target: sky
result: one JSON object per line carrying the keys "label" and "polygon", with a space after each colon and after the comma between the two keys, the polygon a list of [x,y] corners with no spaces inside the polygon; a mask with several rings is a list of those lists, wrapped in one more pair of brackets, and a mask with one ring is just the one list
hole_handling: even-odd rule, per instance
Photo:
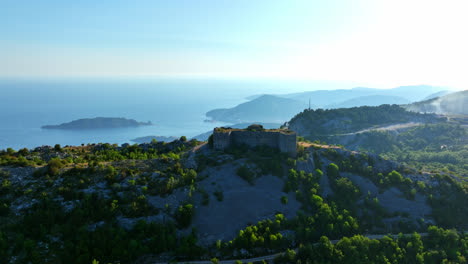
{"label": "sky", "polygon": [[464,89],[468,86],[468,33],[466,35],[468,0],[453,0],[331,0],[327,1],[305,0],[174,0],[166,1],[152,0],[132,1],[110,0],[95,1],[87,0],[73,1],[51,0],[0,0],[0,78],[214,78],[351,81],[367,83],[384,87],[415,84],[429,84]]}

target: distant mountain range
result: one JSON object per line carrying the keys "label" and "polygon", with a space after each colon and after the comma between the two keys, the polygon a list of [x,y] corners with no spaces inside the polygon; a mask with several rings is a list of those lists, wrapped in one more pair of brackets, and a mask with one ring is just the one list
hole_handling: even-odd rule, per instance
{"label": "distant mountain range", "polygon": [[364,106],[364,105],[369,106],[376,106],[384,104],[407,104],[411,102],[403,97],[398,96],[376,95],[370,95],[368,96],[362,96],[350,99],[340,103],[330,105],[324,108],[330,108],[328,109],[337,108],[346,108]]}
{"label": "distant mountain range", "polygon": [[231,123],[254,122],[264,122],[283,123],[290,119],[296,114],[309,107],[313,109],[322,108],[327,109],[357,107],[362,106],[376,106],[384,104],[397,104],[406,105],[411,103],[429,98],[437,97],[447,92],[445,88],[425,85],[418,85],[416,86],[403,86],[390,89],[381,89],[358,87],[350,89],[330,90],[320,90],[290,94],[276,95],[253,95],[248,97],[249,101],[233,108],[225,109],[217,109],[210,111],[206,114],[210,119]]}
{"label": "distant mountain range", "polygon": [[[339,104],[351,99],[355,99],[360,97],[375,96],[374,99],[381,100],[381,104],[385,104],[385,101],[388,101],[388,97],[400,97],[410,102],[414,102],[423,100],[427,97],[432,95],[435,93],[446,90],[446,88],[426,85],[416,85],[412,86],[402,86],[390,89],[379,89],[373,88],[357,87],[350,89],[328,90],[321,90],[306,92],[282,95],[279,96],[306,102],[310,99],[313,104],[320,108],[325,108],[332,105]],[[354,106],[360,106],[365,105],[364,102],[362,104]]]}
{"label": "distant mountain range", "polygon": [[74,130],[105,129],[120,128],[124,128],[144,126],[152,125],[151,121],[145,122],[139,122],[135,120],[131,119],[120,118],[108,117],[97,117],[95,118],[88,118],[75,120],[67,123],[63,123],[58,125],[46,125],[41,127],[44,129],[53,129]]}
{"label": "distant mountain range", "polygon": [[412,111],[443,114],[468,115],[468,90],[452,93],[438,97],[423,101],[414,103],[406,106],[407,109]]}
{"label": "distant mountain range", "polygon": [[292,117],[306,108],[307,104],[297,100],[286,98],[270,95],[263,95],[253,100],[242,104],[241,104],[233,108],[225,109],[218,109],[212,110],[206,113],[206,116],[212,119],[230,123],[262,122],[273,123],[282,123]]}

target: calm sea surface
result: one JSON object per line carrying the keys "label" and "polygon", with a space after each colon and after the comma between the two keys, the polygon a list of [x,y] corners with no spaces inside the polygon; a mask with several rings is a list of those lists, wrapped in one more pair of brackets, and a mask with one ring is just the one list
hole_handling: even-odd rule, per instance
{"label": "calm sea surface", "polygon": [[[137,137],[153,135],[162,136],[185,136],[192,137],[210,130],[225,123],[204,123],[206,112],[215,108],[232,107],[245,101],[246,96],[263,93],[285,93],[322,88],[350,88],[342,84],[318,83],[310,84],[302,83],[211,80],[191,80],[115,81],[105,80],[70,81],[23,81],[1,80],[0,85],[0,149],[11,147],[17,150],[24,147],[31,148],[43,145],[74,145],[104,142],[121,144]],[[82,118],[92,118],[94,117],[123,117],[143,121],[151,121],[155,126],[121,129],[77,131],[51,130],[42,130],[41,126],[49,124],[58,124]]]}

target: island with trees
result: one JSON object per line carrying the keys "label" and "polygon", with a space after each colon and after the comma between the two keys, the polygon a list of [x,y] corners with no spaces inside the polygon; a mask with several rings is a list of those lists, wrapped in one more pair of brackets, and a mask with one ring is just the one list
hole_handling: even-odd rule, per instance
{"label": "island with trees", "polygon": [[98,117],[94,118],[85,118],[72,121],[67,123],[63,123],[58,125],[48,125],[42,126],[42,129],[50,129],[73,130],[103,129],[126,128],[134,127],[147,126],[152,125],[151,121],[145,122],[139,122],[133,119],[120,118],[112,117]]}

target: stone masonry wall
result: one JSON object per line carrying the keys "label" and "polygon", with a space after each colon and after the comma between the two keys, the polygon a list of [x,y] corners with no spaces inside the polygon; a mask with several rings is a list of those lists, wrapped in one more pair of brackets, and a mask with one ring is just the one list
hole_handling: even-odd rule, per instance
{"label": "stone masonry wall", "polygon": [[220,150],[224,149],[232,145],[232,144],[237,145],[245,144],[251,147],[260,146],[265,145],[272,148],[276,148],[283,152],[287,153],[293,156],[296,154],[296,133],[287,134],[279,132],[258,131],[238,130],[231,130],[233,131],[217,132],[213,132],[213,140],[214,148]]}
{"label": "stone masonry wall", "polygon": [[282,153],[283,152],[284,152],[294,156],[296,155],[297,146],[297,142],[296,133],[290,134],[288,134],[278,133],[278,147]]}
{"label": "stone masonry wall", "polygon": [[231,144],[231,131],[226,131],[228,132],[214,132],[213,135],[213,145],[214,149],[221,150],[222,150],[229,147]]}
{"label": "stone masonry wall", "polygon": [[231,136],[232,143],[236,145],[246,144],[251,147],[259,146],[264,145],[268,146],[272,148],[278,148],[277,139],[278,133],[255,132],[253,131],[232,131]]}

